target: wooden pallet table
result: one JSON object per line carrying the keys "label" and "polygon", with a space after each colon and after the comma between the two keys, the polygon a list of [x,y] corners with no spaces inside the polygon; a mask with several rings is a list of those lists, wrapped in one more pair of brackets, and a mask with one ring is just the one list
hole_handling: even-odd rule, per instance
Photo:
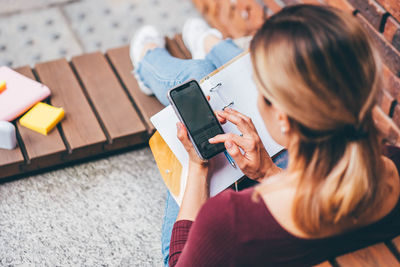
{"label": "wooden pallet table", "polygon": [[[26,66],[15,70],[27,77],[41,82],[49,87],[52,95],[44,101],[55,106],[65,108],[65,118],[57,127],[46,136],[37,133],[20,125],[18,120],[13,121],[17,129],[18,147],[13,150],[1,150],[0,157],[0,179],[7,180],[37,172],[89,158],[131,148],[148,143],[149,138],[155,131],[154,127],[150,122],[150,117],[162,109],[163,105],[154,97],[142,94],[132,73],[133,68],[129,56],[129,46],[108,50],[105,55],[98,52],[75,57],[69,62],[63,59],[38,64],[32,69]],[[184,58],[190,58],[190,53],[183,45],[182,38],[178,35],[173,39],[167,39],[168,48],[172,54]]]}

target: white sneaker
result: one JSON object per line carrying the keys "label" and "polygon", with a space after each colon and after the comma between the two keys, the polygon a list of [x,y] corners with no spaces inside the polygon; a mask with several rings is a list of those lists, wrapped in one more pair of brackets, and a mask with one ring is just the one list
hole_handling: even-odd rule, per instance
{"label": "white sneaker", "polygon": [[192,59],[204,59],[206,55],[204,44],[204,39],[207,35],[212,34],[221,39],[223,38],[222,33],[216,29],[209,26],[203,19],[199,18],[189,18],[185,23],[183,27],[182,34],[182,38],[186,46],[192,54]]}
{"label": "white sneaker", "polygon": [[159,47],[165,47],[165,41],[155,27],[150,25],[145,25],[138,30],[134,35],[131,41],[130,46],[130,58],[134,67],[133,73],[135,77],[142,92],[147,95],[151,95],[153,94],[152,90],[145,85],[135,70],[140,62],[143,49],[148,43],[155,43]]}

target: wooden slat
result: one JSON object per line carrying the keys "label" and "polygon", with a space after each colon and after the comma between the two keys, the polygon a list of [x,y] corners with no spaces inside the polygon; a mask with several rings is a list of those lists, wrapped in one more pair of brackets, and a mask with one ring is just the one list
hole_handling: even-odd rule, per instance
{"label": "wooden slat", "polygon": [[106,138],[97,119],[90,106],[81,88],[77,79],[68,63],[65,59],[60,59],[54,61],[38,64],[36,66],[36,70],[41,81],[49,87],[52,91],[51,102],[53,105],[64,108],[65,112],[65,117],[61,123],[61,127],[66,140],[68,144],[70,155],[66,155],[66,159],[76,159],[96,154],[103,151],[103,146],[106,141]]}
{"label": "wooden slat", "polygon": [[122,82],[133,99],[141,114],[147,126],[148,131],[150,134],[156,131],[149,118],[165,107],[153,96],[148,96],[143,93],[140,89],[135,78],[132,73],[133,67],[131,61],[129,57],[129,46],[124,46],[124,47],[113,49],[107,51],[107,55],[110,61],[117,73]]}
{"label": "wooden slat", "polygon": [[175,38],[173,39],[171,39],[167,37],[166,40],[166,46],[172,56],[183,59],[186,59],[185,55],[180,48]]}
{"label": "wooden slat", "polygon": [[83,84],[85,89],[93,104],[105,128],[108,135],[109,143],[105,149],[116,149],[144,143],[148,141],[148,136],[146,128],[128,97],[127,93],[123,89],[111,67],[104,56],[98,52],[72,58],[72,63]]}
{"label": "wooden slat", "polygon": [[166,47],[168,51],[169,51],[172,56],[182,59],[186,59],[185,55],[181,50],[178,44],[177,44],[175,39],[172,39],[168,37],[165,38],[166,42]]}
{"label": "wooden slat", "polygon": [[370,266],[399,266],[399,263],[395,257],[386,246],[384,243],[380,243],[342,256],[336,258],[337,263],[342,267],[347,267],[345,266],[354,267],[361,266],[359,267]]}
{"label": "wooden slat", "polygon": [[[62,154],[66,153],[66,149],[65,145],[57,128],[55,128],[46,136],[43,135],[24,127],[20,125],[18,120],[17,125],[18,129],[25,146],[29,161],[29,164],[23,166],[23,169],[35,170],[55,165],[61,163],[62,159]],[[26,66],[16,69],[16,71],[25,76],[31,79],[36,80],[30,68]]]}
{"label": "wooden slat", "polygon": [[20,165],[24,164],[24,159],[23,155],[19,146],[18,147],[12,150],[0,149],[0,178],[3,178],[19,174],[20,172]]}
{"label": "wooden slat", "polygon": [[184,58],[189,59],[193,58],[192,57],[191,53],[185,45],[183,41],[182,36],[181,34],[176,34],[174,37],[174,39],[176,42],[178,46],[182,52],[184,56]]}

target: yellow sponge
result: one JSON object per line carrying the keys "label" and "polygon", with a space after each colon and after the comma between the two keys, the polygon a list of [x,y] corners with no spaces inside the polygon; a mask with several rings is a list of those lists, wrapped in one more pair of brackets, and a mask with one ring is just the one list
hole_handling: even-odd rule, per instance
{"label": "yellow sponge", "polygon": [[38,103],[22,117],[19,121],[21,125],[35,131],[45,135],[49,132],[56,126],[58,122],[62,120],[64,116],[64,110],[61,108],[57,108],[47,104],[41,102]]}
{"label": "yellow sponge", "polygon": [[6,82],[4,80],[0,80],[0,93],[4,91],[6,88]]}

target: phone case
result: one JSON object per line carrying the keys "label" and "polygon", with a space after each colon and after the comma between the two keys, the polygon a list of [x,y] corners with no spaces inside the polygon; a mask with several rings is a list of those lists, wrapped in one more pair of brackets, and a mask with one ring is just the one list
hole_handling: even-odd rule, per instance
{"label": "phone case", "polygon": [[[201,91],[201,88],[197,81],[195,79],[191,79],[186,82],[175,87],[170,89],[167,94],[167,97],[174,110],[175,114],[177,115],[179,119],[185,126],[187,128],[186,124],[185,124],[183,119],[180,114],[172,99],[171,95],[170,95],[173,90],[193,81],[197,83]],[[205,161],[213,157],[206,158],[202,155],[194,141],[189,131],[187,131],[189,138],[193,145],[198,155],[201,159]],[[217,118],[217,123],[222,127]],[[202,91],[203,95],[205,94]],[[210,107],[212,110],[211,106]]]}

